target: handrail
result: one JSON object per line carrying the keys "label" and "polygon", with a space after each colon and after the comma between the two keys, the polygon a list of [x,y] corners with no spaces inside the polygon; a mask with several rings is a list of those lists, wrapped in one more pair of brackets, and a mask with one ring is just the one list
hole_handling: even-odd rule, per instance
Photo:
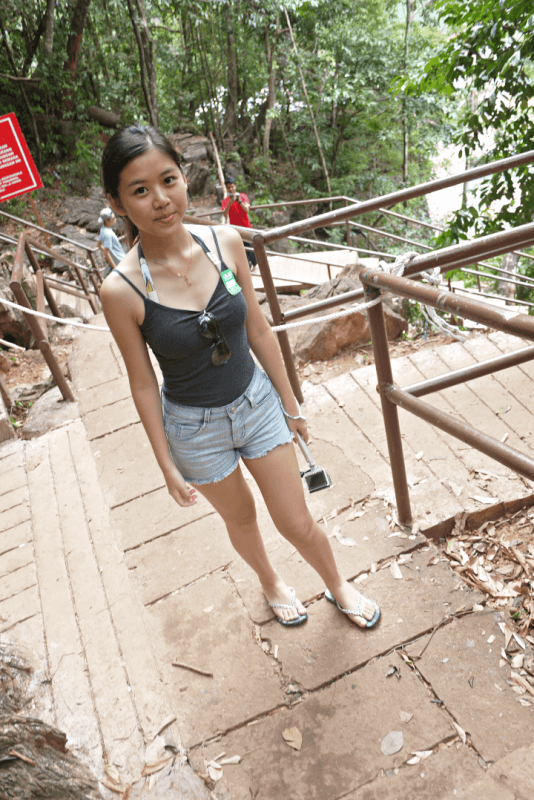
{"label": "handrail", "polygon": [[307,230],[323,227],[335,222],[348,220],[352,217],[371,211],[379,210],[382,206],[387,207],[446,188],[530,163],[534,162],[534,149],[521,154],[467,170],[459,174],[427,182],[340,209],[332,211],[307,219],[273,229],[263,238],[266,243]]}
{"label": "handrail", "polygon": [[[48,341],[46,326],[46,321],[40,322],[34,315],[27,314],[23,309],[22,313],[49,368],[56,383],[60,390],[64,400],[74,402],[75,398]],[[29,257],[31,250],[27,234],[21,233],[18,240],[13,269],[9,286],[18,304],[24,308],[31,309],[31,305],[28,299],[22,283],[23,259],[24,251]],[[38,286],[42,285],[43,293],[46,293],[46,279],[37,264],[36,277]],[[42,292],[38,289],[38,305],[43,305]],[[35,270],[35,256],[33,256],[34,261],[30,260]]]}
{"label": "handrail", "polygon": [[17,217],[0,210],[0,215],[22,224],[27,227],[31,227],[46,234],[62,240],[74,245],[80,249],[93,253],[97,251],[98,247],[92,248],[70,239],[58,233],[46,229],[26,220]]}
{"label": "handrail", "polygon": [[[419,396],[451,386],[534,358],[534,347],[526,348],[519,353],[504,356],[402,389],[394,385],[382,302],[368,308],[368,317],[387,441],[399,519],[402,524],[410,524],[412,517],[398,412],[398,406],[472,446],[529,479],[534,480],[534,459],[483,433],[454,417],[420,400]],[[534,319],[507,309],[498,309],[476,301],[418,283],[406,278],[367,269],[362,265],[358,271],[360,279],[364,285],[366,301],[379,299],[384,289],[409,298],[518,336],[534,339]]]}

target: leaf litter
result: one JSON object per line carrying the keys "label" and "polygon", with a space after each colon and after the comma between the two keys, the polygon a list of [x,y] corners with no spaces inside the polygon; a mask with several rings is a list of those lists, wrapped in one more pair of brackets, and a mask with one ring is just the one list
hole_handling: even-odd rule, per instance
{"label": "leaf litter", "polygon": [[[510,667],[510,676],[505,682],[518,696],[518,700],[523,705],[534,705],[534,510],[523,509],[510,517],[484,522],[478,529],[469,530],[467,526],[467,513],[458,514],[455,519],[455,526],[443,549],[444,555],[449,561],[452,568],[465,583],[486,595],[485,606],[500,611],[505,621],[498,624],[504,639],[504,647],[498,640],[496,652],[500,653],[500,668]],[[493,645],[497,637],[492,634],[487,640],[488,645]]]}

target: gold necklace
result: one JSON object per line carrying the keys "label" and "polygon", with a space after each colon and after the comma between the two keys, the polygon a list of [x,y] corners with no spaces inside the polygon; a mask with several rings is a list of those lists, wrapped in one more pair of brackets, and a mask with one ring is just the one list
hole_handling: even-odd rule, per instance
{"label": "gold necklace", "polygon": [[186,282],[188,287],[190,288],[191,284],[188,277],[188,273],[191,267],[192,261],[192,248],[193,238],[188,230],[188,232],[190,239],[190,251],[189,264],[185,272],[186,273],[173,273],[176,277],[183,278]]}

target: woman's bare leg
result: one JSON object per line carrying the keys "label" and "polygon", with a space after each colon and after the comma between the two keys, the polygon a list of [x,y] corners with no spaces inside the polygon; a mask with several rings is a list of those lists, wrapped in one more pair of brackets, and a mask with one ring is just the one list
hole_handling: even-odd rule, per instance
{"label": "woman's bare leg", "polygon": [[[268,603],[290,604],[291,595],[286,584],[270,563],[264,545],[257,522],[256,510],[253,496],[239,466],[231,475],[217,483],[198,485],[193,484],[198,491],[205,496],[224,520],[233,546],[239,554],[257,574]],[[307,612],[298,599],[292,609],[273,609],[277,616],[284,620],[289,621]]]}
{"label": "woman's bare leg", "polygon": [[352,584],[341,578],[336,565],[333,552],[326,534],[314,521],[306,505],[302,483],[293,444],[287,444],[276,448],[263,457],[245,460],[245,464],[258,484],[274,523],[282,535],[293,544],[309,564],[317,571],[336,600],[344,609],[357,609],[360,600],[362,616],[350,615],[350,619],[360,626],[365,626],[366,622],[372,619],[376,609],[374,603],[364,599]]}

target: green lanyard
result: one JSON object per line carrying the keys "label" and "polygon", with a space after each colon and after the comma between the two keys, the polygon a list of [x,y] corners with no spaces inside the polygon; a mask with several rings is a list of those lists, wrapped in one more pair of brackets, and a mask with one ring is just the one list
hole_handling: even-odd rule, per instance
{"label": "green lanyard", "polygon": [[237,282],[234,274],[230,269],[226,269],[220,273],[222,279],[225,285],[226,290],[232,295],[238,294],[241,290],[241,288]]}

